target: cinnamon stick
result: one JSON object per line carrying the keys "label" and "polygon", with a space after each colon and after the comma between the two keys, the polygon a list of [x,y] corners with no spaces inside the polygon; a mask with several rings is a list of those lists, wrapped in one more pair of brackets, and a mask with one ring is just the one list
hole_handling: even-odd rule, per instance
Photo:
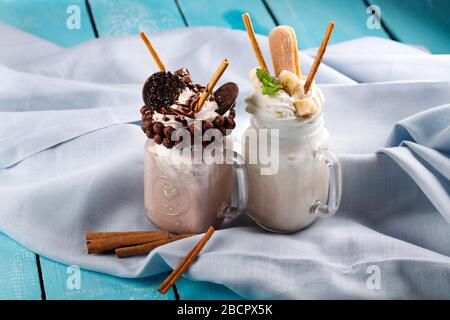
{"label": "cinnamon stick", "polygon": [[123,247],[115,249],[116,257],[120,258],[138,255],[147,254],[157,247],[179,240],[196,235],[194,234],[180,234],[182,235],[177,235],[169,238],[155,241],[139,245],[133,246]]}
{"label": "cinnamon stick", "polygon": [[264,70],[268,70],[266,63],[263,56],[259,45],[256,38],[251,20],[250,16],[248,13],[244,13],[242,16],[249,39],[255,55],[258,61],[260,68]]}
{"label": "cinnamon stick", "polygon": [[103,252],[113,250],[120,247],[128,246],[132,245],[136,245],[169,238],[168,232],[157,232],[150,234],[135,234],[119,236],[115,237],[94,239],[92,240],[87,240],[87,244],[88,254]]}
{"label": "cinnamon stick", "polygon": [[211,226],[200,240],[183,259],[180,263],[172,272],[163,282],[158,289],[161,293],[165,294],[175,283],[189,267],[194,261],[200,252],[214,233],[215,229]]}
{"label": "cinnamon stick", "polygon": [[331,36],[331,34],[334,28],[334,22],[330,22],[328,26],[321,44],[320,48],[319,48],[312,66],[304,86],[304,92],[308,94],[308,92],[316,74],[326,50],[328,42]]}
{"label": "cinnamon stick", "polygon": [[195,112],[199,112],[201,109],[203,105],[211,93],[214,87],[228,66],[230,62],[226,59],[224,59],[217,69],[213,75],[206,88],[203,92],[198,101],[195,107]]}
{"label": "cinnamon stick", "polygon": [[168,232],[162,231],[138,231],[118,232],[104,232],[86,231],[86,240],[90,240],[108,238],[121,236],[136,235],[144,235],[159,234],[166,233]]}

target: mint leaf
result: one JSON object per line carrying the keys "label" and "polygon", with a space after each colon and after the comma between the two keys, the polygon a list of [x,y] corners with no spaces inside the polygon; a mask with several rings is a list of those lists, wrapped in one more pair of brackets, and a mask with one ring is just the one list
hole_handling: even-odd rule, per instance
{"label": "mint leaf", "polygon": [[279,88],[275,87],[272,87],[264,86],[263,85],[262,90],[263,95],[271,95],[271,96],[276,94],[278,92]]}
{"label": "mint leaf", "polygon": [[260,69],[256,69],[256,74],[258,78],[262,84],[262,94],[265,95],[276,95],[279,90],[283,88],[283,86],[274,78],[273,78],[267,70]]}
{"label": "mint leaf", "polygon": [[263,83],[265,81],[270,81],[271,79],[272,78],[267,70],[259,69],[259,67],[256,71],[256,74],[259,80]]}

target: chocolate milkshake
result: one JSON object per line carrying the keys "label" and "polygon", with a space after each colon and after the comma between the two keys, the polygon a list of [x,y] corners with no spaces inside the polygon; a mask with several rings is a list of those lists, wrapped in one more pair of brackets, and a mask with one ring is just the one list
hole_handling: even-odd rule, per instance
{"label": "chocolate milkshake", "polygon": [[[148,138],[144,151],[145,155],[144,160],[145,211],[150,220],[159,227],[174,233],[202,233],[211,225],[218,226],[225,217],[236,211],[231,206],[234,167],[238,170],[245,170],[236,166],[237,154],[228,151],[229,143],[227,136],[235,126],[235,103],[238,93],[238,86],[233,83],[226,83],[213,92],[210,83],[206,87],[193,82],[187,69],[183,68],[174,72],[162,71],[155,73],[148,78],[143,87],[143,98],[145,105],[141,108],[142,120],[142,129]],[[206,158],[206,151],[211,152],[217,161],[211,163]],[[241,178],[240,186],[245,185]],[[204,103],[199,107],[202,98]]]}
{"label": "chocolate milkshake", "polygon": [[221,223],[231,202],[233,169],[231,165],[223,164],[207,164],[203,163],[197,164],[187,159],[180,161],[173,160],[168,150],[149,139],[145,145],[144,173],[145,195],[145,208],[147,216],[160,228],[176,233],[199,233],[204,231],[211,225],[216,226]]}

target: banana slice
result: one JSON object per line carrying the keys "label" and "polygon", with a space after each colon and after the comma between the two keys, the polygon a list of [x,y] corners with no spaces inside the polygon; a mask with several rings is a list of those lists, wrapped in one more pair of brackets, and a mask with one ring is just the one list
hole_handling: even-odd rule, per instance
{"label": "banana slice", "polygon": [[295,102],[294,105],[296,108],[296,115],[300,117],[304,117],[306,118],[311,117],[317,113],[318,109],[316,105],[312,99],[310,98],[304,98],[306,99],[302,99]]}
{"label": "banana slice", "polygon": [[289,71],[301,78],[300,61],[298,52],[298,48],[295,30],[289,26],[279,26],[274,28],[269,35],[269,43],[275,74],[278,77],[283,70]]}
{"label": "banana slice", "polygon": [[295,76],[297,75],[287,70],[283,70],[280,74],[278,79],[279,81],[282,85],[284,89],[289,95],[298,99],[302,99],[304,95],[303,86],[301,81],[299,77]]}
{"label": "banana slice", "polygon": [[254,68],[250,70],[249,74],[249,78],[255,89],[256,90],[260,90],[262,86],[262,85],[260,81],[257,76],[256,72],[257,68]]}

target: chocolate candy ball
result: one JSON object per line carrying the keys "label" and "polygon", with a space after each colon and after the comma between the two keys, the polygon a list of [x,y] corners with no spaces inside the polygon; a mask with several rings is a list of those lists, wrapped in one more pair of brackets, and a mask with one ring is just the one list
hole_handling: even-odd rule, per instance
{"label": "chocolate candy ball", "polygon": [[161,143],[162,145],[163,139],[160,135],[156,134],[155,136],[154,134],[154,141],[155,143],[160,145]]}
{"label": "chocolate candy ball", "polygon": [[157,135],[158,133],[158,135],[163,133],[164,128],[164,124],[160,122],[156,122],[153,126],[153,130]]}
{"label": "chocolate candy ball", "polygon": [[229,117],[225,117],[224,127],[227,129],[234,129],[236,125],[234,120],[233,119]]}
{"label": "chocolate candy ball", "polygon": [[224,123],[224,121],[225,121],[223,116],[216,116],[213,122],[215,127],[218,128],[219,128],[223,127]]}
{"label": "chocolate candy ball", "polygon": [[166,137],[170,140],[172,136],[172,134],[174,130],[174,128],[170,126],[166,126],[163,131],[165,136]]}
{"label": "chocolate candy ball", "polygon": [[170,139],[170,138],[165,137],[163,140],[162,144],[167,148],[169,149],[173,147],[173,144],[171,140]]}

